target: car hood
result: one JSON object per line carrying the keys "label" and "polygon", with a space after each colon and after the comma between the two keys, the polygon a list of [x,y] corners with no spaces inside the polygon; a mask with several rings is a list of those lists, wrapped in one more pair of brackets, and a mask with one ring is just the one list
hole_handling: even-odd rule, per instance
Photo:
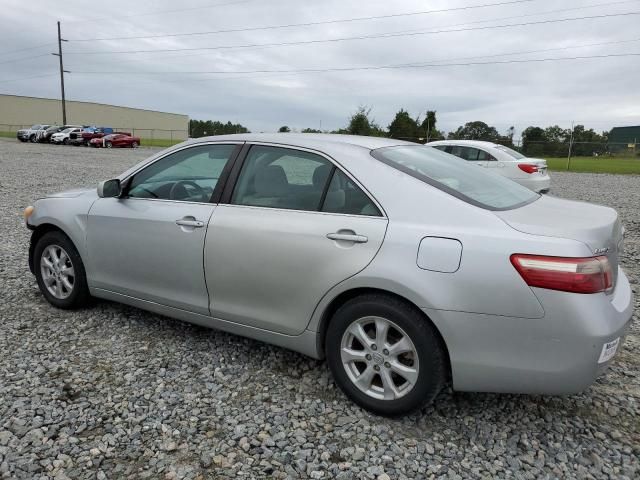
{"label": "car hood", "polygon": [[95,187],[89,188],[88,186],[84,188],[78,188],[56,193],[46,195],[45,198],[73,198],[88,194],[93,193],[97,195]]}
{"label": "car hood", "polygon": [[623,230],[617,213],[613,208],[582,202],[562,199],[552,196],[544,195],[538,200],[523,207],[512,210],[496,212],[494,213],[513,228],[521,232],[538,235],[564,238],[575,240],[586,244],[595,255],[606,255],[613,267],[614,277],[617,276],[618,257],[623,247]]}

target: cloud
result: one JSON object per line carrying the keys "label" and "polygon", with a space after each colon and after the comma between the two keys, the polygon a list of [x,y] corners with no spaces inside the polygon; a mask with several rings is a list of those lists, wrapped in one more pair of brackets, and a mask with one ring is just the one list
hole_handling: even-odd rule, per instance
{"label": "cloud", "polygon": [[[20,62],[0,63],[0,80],[47,74],[45,78],[0,83],[1,93],[50,97],[59,96],[56,56],[27,57],[56,51],[56,20],[62,20],[65,52],[68,98],[184,113],[194,118],[241,122],[254,131],[273,131],[282,125],[331,129],[344,126],[350,114],[360,105],[369,105],[378,124],[388,126],[398,108],[405,108],[414,116],[436,108],[441,129],[448,131],[467,121],[482,120],[504,130],[513,124],[519,131],[532,124],[568,126],[572,119],[601,130],[619,124],[640,123],[637,56],[556,62],[290,74],[252,74],[200,75],[180,73],[187,71],[226,71],[285,70],[373,66],[422,62],[447,63],[640,52],[640,41],[605,45],[592,45],[637,38],[638,15],[515,27],[278,47],[132,54],[81,54],[99,51],[197,48],[209,46],[291,42],[402,31],[427,31],[457,28],[487,26],[640,10],[638,2],[628,1],[589,9],[608,0],[554,2],[539,0],[495,7],[324,25],[195,36],[85,42],[72,41],[86,38],[151,35],[298,23],[439,9],[470,5],[466,2],[405,0],[401,2],[371,1],[335,0],[301,3],[289,0],[229,2],[204,0],[129,2],[114,0],[106,6],[74,1],[54,5],[43,0],[7,0],[0,14],[0,61],[24,58]],[[86,74],[82,71],[119,72],[176,72],[159,75]],[[496,57],[499,53],[562,48],[589,45],[579,48]],[[7,52],[49,42],[47,47],[11,54]],[[574,8],[579,10],[551,13],[542,12]],[[496,2],[479,0],[475,4]]]}

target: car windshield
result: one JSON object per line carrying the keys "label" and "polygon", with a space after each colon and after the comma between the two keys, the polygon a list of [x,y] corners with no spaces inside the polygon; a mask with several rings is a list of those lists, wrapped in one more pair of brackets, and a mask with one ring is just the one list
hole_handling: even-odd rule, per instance
{"label": "car windshield", "polygon": [[469,203],[490,210],[507,210],[516,208],[532,202],[539,198],[538,194],[498,174],[490,172],[485,169],[431,147],[419,146],[395,146],[378,149],[371,152],[373,157],[403,172],[427,183]]}
{"label": "car windshield", "polygon": [[520,160],[526,158],[526,156],[515,150],[505,146],[499,145],[498,144],[495,148],[498,150],[506,153],[512,157],[517,160]]}

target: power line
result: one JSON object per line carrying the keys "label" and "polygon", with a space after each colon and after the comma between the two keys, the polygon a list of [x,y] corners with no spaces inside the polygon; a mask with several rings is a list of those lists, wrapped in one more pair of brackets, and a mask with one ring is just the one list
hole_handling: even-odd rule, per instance
{"label": "power line", "polygon": [[[501,20],[510,20],[551,14],[579,10],[609,6],[624,3],[629,3],[639,0],[626,0],[622,1],[618,1],[605,3],[593,4],[584,6],[558,9],[542,11],[538,11],[534,13],[507,16],[494,18],[486,20],[481,20],[442,26],[439,28],[449,28],[472,25],[484,24]],[[203,53],[198,53],[186,54],[182,53],[174,55],[165,55],[164,58],[170,58],[178,56],[181,58],[194,57],[198,56],[198,57],[210,55],[210,53],[205,52]],[[413,30],[406,30],[390,33],[414,33],[422,30],[411,29]],[[270,47],[261,47],[265,49]]]}
{"label": "power line", "polygon": [[19,53],[24,51],[28,51],[37,49],[50,46],[56,44],[53,42],[49,42],[49,43],[37,45],[38,46],[29,47],[11,51],[0,52],[0,55],[6,55],[15,53]]}
{"label": "power line", "polygon": [[[374,66],[350,67],[341,67],[325,68],[324,70],[328,72],[335,71],[353,71],[370,69],[389,68],[389,69],[418,67],[425,64],[440,62],[446,62],[500,57],[502,56],[523,55],[592,47],[598,46],[613,45],[636,42],[640,42],[640,38],[575,45],[542,49],[506,52],[483,55],[468,56],[442,59],[433,59],[416,62],[397,64],[379,67]],[[283,75],[294,75],[308,73],[315,73],[319,69],[303,69],[301,70],[278,70],[268,72],[273,73],[277,76]],[[210,79],[190,79],[187,81],[202,81],[222,79],[226,80],[235,79],[256,78],[247,76],[231,77],[224,76],[219,78]],[[240,75],[244,74],[259,73],[265,73],[262,71],[258,72],[254,71],[223,71],[214,73]],[[161,73],[172,73],[179,74],[188,72],[173,71],[175,72],[158,72]],[[138,72],[141,74],[157,72]],[[90,73],[86,72],[78,71],[74,73]],[[263,75],[262,77],[275,75]],[[215,72],[206,72],[212,74]]]}
{"label": "power line", "polygon": [[159,74],[163,75],[172,74],[249,74],[272,73],[319,73],[339,71],[374,70],[405,68],[432,68],[458,66],[466,66],[489,65],[542,62],[607,58],[636,56],[640,56],[640,52],[636,53],[610,54],[568,57],[560,57],[533,59],[528,59],[481,62],[449,63],[429,63],[375,66],[353,67],[342,67],[310,69],[288,70],[266,70],[236,71],[232,72],[226,71],[149,71],[145,72],[119,71],[74,71],[73,74],[96,74],[105,75],[109,74],[118,75],[144,75]]}
{"label": "power line", "polygon": [[231,6],[256,1],[254,0],[241,0],[237,1],[229,2],[207,5],[204,5],[196,7],[183,8],[179,9],[165,10],[126,15],[120,15],[107,17],[83,19],[84,20],[74,20],[66,21],[66,23],[83,23],[100,21],[105,20],[111,20],[115,19],[117,20],[145,16],[150,16],[171,13],[180,13],[198,10],[215,8],[225,6]]}
{"label": "power line", "polygon": [[496,29],[566,22],[618,17],[622,16],[639,15],[640,11],[622,13],[575,17],[509,24],[461,28],[457,29],[387,33],[325,39],[319,39],[299,41],[256,44],[231,45],[210,47],[192,47],[168,49],[140,50],[110,51],[78,52],[67,52],[67,55],[86,55],[119,54],[158,53],[204,50],[217,50],[237,48],[274,47],[283,47],[297,45],[303,45],[325,43],[332,43],[345,41],[374,39],[383,38],[395,38],[399,37],[471,31]]}
{"label": "power line", "polygon": [[[324,25],[330,24],[355,22],[413,16],[483,8],[533,2],[538,0],[512,0],[501,2],[466,6],[422,11],[374,16],[358,17],[311,22],[240,28],[217,30],[212,31],[180,33],[137,36],[104,37],[94,38],[69,39],[74,42],[104,41],[115,40],[148,39],[174,37],[196,36],[227,33],[231,33],[255,31]],[[612,2],[614,4],[629,3],[634,0]]]}
{"label": "power line", "polygon": [[56,76],[59,74],[57,73],[51,73],[53,74],[48,74],[31,76],[9,79],[0,80],[0,83],[28,80],[31,79],[48,77],[52,76]]}
{"label": "power line", "polygon": [[40,54],[35,56],[16,58],[18,59],[13,59],[0,62],[0,65],[5,64],[26,61],[32,59],[44,57],[48,57],[51,55],[49,54]]}

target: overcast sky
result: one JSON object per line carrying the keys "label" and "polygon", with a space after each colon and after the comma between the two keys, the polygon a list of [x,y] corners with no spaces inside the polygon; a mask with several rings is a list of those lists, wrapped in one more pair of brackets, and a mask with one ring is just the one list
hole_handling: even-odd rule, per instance
{"label": "overcast sky", "polygon": [[[4,0],[0,16],[0,93],[59,98],[58,58],[48,54],[56,50],[56,21],[61,20],[64,42],[67,98],[187,114],[192,118],[240,122],[253,131],[273,131],[282,125],[328,129],[342,128],[359,105],[372,106],[372,115],[381,126],[388,126],[399,107],[415,116],[430,108],[438,111],[438,128],[447,132],[468,121],[483,120],[503,132],[513,124],[519,131],[531,124],[570,126],[572,120],[602,131],[616,125],[640,124],[640,55],[558,61],[483,65],[433,66],[445,64],[640,53],[640,14],[640,1],[614,2],[610,0],[534,0],[498,6],[310,26],[172,37],[80,42],[85,39],[176,34],[315,22],[428,11],[500,3],[507,0],[366,0],[317,0],[309,3],[293,0],[184,0],[88,2],[84,1]],[[300,73],[236,73],[242,72],[369,67],[423,62],[427,67]],[[218,47],[312,41],[389,33],[402,35],[366,39],[243,48]],[[500,28],[485,27],[620,13],[628,15]],[[193,49],[173,52],[99,53],[165,49]],[[201,74],[189,73],[213,71],[230,73]],[[423,33],[454,29],[458,32]],[[12,52],[49,43],[39,48]]]}

